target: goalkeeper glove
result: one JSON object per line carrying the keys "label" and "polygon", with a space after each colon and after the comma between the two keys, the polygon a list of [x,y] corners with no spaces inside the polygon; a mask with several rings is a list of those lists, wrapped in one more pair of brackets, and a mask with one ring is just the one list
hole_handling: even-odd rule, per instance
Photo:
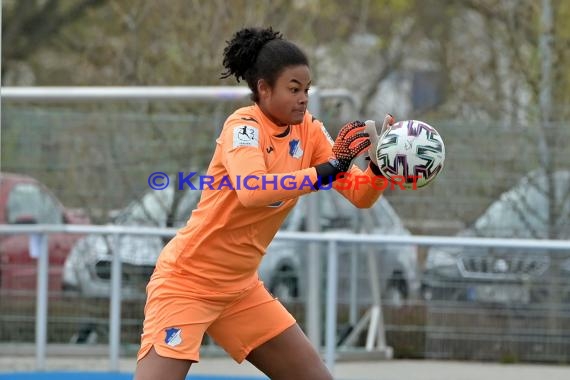
{"label": "goalkeeper glove", "polygon": [[338,135],[333,145],[332,150],[334,157],[328,162],[340,172],[347,172],[349,169],[353,160],[367,149],[370,145],[370,141],[368,133],[365,132],[365,124],[360,121],[354,121],[343,126]]}

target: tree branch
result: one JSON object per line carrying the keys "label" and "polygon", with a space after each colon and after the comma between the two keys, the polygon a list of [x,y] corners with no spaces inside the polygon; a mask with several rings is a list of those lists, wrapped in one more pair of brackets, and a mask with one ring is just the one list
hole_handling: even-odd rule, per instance
{"label": "tree branch", "polygon": [[6,32],[5,39],[11,43],[3,45],[7,46],[3,51],[5,60],[11,60],[16,59],[21,60],[26,58],[35,51],[38,47],[55,36],[64,27],[80,18],[88,9],[103,5],[108,0],[84,0],[75,4],[73,7],[59,14],[59,0],[49,0],[40,8],[30,8],[30,2],[18,2],[10,17],[10,27]]}

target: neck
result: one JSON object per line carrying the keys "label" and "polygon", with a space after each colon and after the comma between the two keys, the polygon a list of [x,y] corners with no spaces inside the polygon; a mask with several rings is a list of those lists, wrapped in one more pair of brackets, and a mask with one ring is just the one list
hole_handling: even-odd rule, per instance
{"label": "neck", "polygon": [[279,127],[283,127],[284,128],[288,127],[288,124],[276,119],[268,112],[264,106],[259,103],[257,103],[257,105],[260,109],[266,118],[268,119],[274,124]]}

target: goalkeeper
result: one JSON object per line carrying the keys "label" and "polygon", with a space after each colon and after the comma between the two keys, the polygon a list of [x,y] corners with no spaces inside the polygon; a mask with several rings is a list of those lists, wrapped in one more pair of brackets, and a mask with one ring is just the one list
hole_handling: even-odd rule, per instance
{"label": "goalkeeper", "polygon": [[[163,249],[148,285],[144,324],[135,376],[135,380],[184,379],[192,364],[199,361],[199,349],[206,332],[239,363],[246,359],[272,379],[320,380],[333,378],[326,367],[290,313],[264,287],[257,274],[258,267],[267,247],[299,197],[333,181],[343,172],[375,178],[381,174],[371,161],[364,172],[352,163],[354,158],[369,151],[374,159],[377,135],[376,128],[357,121],[345,125],[333,142],[322,124],[307,111],[311,75],[307,56],[296,46],[271,29],[246,28],[237,32],[227,44],[223,57],[224,72],[222,78],[234,76],[238,81],[245,80],[252,92],[252,105],[237,110],[226,120],[207,172],[214,180],[213,189],[205,189],[188,222]],[[278,180],[284,176],[295,177],[298,184],[308,177],[313,186],[296,189],[263,188],[252,183],[247,187],[217,190],[218,181],[228,178],[234,182],[247,176],[261,180]],[[367,186],[337,190],[358,208],[369,208],[382,195],[370,182]],[[393,118],[387,117],[383,126],[393,123]]]}

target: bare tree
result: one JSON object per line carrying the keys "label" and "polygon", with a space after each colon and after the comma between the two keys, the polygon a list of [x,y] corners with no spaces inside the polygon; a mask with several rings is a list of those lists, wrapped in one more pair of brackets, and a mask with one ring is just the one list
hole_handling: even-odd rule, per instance
{"label": "bare tree", "polygon": [[71,2],[67,1],[53,0],[42,1],[26,0],[24,1],[5,1],[3,13],[5,20],[2,24],[2,36],[3,40],[2,59],[7,63],[2,66],[3,78],[5,70],[9,70],[11,61],[22,61],[27,59],[41,47],[49,43],[68,25],[75,22],[83,17],[89,9],[104,5],[108,0],[83,0]]}

